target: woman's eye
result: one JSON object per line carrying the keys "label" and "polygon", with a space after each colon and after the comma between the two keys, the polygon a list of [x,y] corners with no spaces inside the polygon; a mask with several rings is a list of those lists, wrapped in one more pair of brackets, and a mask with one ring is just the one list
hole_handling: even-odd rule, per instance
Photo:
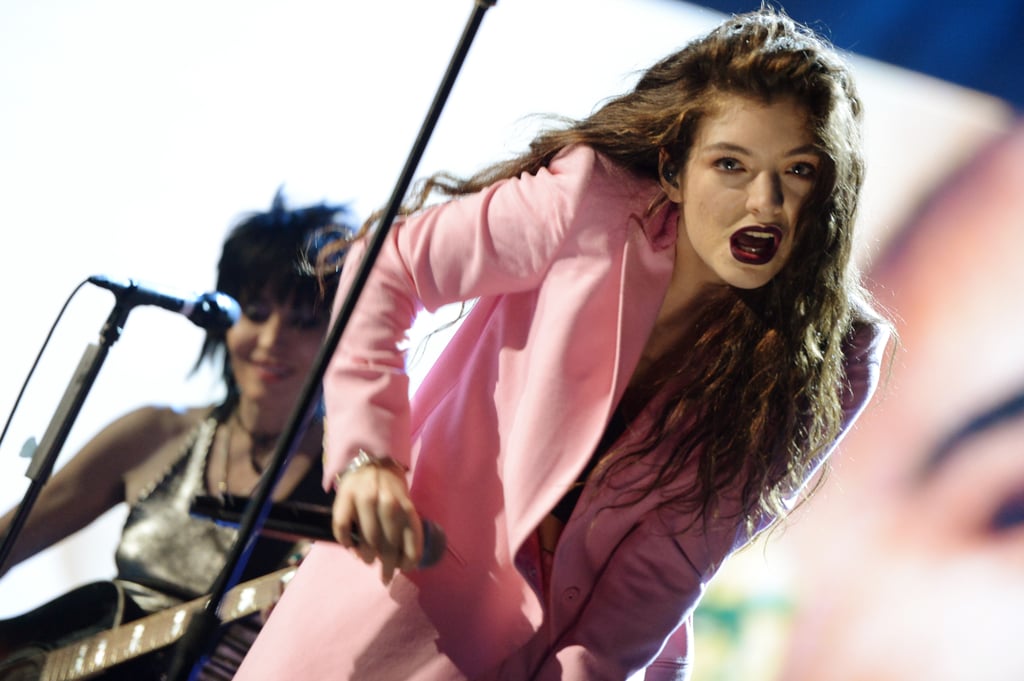
{"label": "woman's eye", "polygon": [[294,328],[306,330],[311,329],[315,329],[325,325],[327,321],[326,315],[316,313],[309,308],[304,310],[293,310],[290,316],[290,323]]}
{"label": "woman's eye", "polygon": [[790,169],[790,173],[801,177],[814,178],[817,168],[812,164],[807,162],[801,162],[793,165]]}
{"label": "woman's eye", "polygon": [[993,517],[991,523],[992,529],[996,531],[1007,530],[1019,527],[1024,521],[1024,491],[1020,491],[1006,499],[1001,503]]}
{"label": "woman's eye", "polygon": [[246,303],[242,310],[245,317],[252,321],[257,323],[265,321],[270,317],[271,311],[271,306],[265,303],[259,302]]}
{"label": "woman's eye", "polygon": [[740,169],[741,165],[739,161],[733,158],[723,158],[717,160],[714,164],[717,168],[728,171],[732,171]]}

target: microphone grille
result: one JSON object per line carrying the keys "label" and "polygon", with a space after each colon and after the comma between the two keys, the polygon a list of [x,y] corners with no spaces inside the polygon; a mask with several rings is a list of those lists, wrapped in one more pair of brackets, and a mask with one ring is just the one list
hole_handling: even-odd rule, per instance
{"label": "microphone grille", "polygon": [[429,521],[423,521],[424,548],[422,557],[419,563],[420,568],[430,567],[438,563],[443,557],[445,553],[447,541],[446,536],[441,528],[434,523]]}

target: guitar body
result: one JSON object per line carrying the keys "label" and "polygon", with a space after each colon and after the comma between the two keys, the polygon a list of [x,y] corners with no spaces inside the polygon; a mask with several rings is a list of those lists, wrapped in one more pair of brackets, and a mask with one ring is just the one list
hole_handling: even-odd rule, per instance
{"label": "guitar body", "polygon": [[94,582],[80,587],[48,603],[20,616],[0,621],[0,681],[36,681],[39,677],[48,651],[111,628],[120,623],[124,610],[124,594],[113,582]]}
{"label": "guitar body", "polygon": [[[20,616],[0,621],[0,681],[41,681],[48,654],[57,649],[85,641],[110,630],[142,613],[126,599],[120,587],[112,582],[95,582],[80,587]],[[168,651],[157,651],[89,675],[90,678],[102,677],[105,681],[155,681],[166,666],[164,659]]]}
{"label": "guitar body", "polygon": [[[193,615],[206,608],[207,596],[154,613],[142,615],[115,583],[97,582],[79,588],[37,609],[13,619],[0,621],[0,681],[69,681],[101,677],[106,681],[155,681],[162,678],[174,651],[173,645],[183,636]],[[226,593],[216,612],[222,625],[257,613],[275,603],[296,567],[288,567],[236,586]]]}
{"label": "guitar body", "polygon": [[13,659],[0,663],[0,680],[5,681],[37,681],[41,678],[45,654],[33,654],[25,656],[19,655]]}

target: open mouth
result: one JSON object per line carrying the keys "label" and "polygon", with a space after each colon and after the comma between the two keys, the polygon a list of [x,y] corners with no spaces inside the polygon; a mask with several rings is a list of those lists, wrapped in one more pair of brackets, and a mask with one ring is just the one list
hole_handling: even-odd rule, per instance
{"label": "open mouth", "polygon": [[746,227],[735,232],[730,239],[730,245],[732,254],[735,259],[746,264],[762,265],[771,261],[777,252],[782,240],[782,232],[779,228],[772,225],[765,226]]}

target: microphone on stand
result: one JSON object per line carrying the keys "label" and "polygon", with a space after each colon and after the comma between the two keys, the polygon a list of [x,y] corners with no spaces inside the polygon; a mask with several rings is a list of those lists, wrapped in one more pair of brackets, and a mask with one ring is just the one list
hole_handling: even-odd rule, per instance
{"label": "microphone on stand", "polygon": [[199,294],[177,295],[161,292],[132,279],[125,282],[114,280],[102,275],[96,275],[88,278],[90,283],[113,292],[119,301],[129,307],[141,305],[154,305],[170,311],[182,314],[199,327],[208,330],[226,330],[239,320],[241,313],[240,306],[232,297],[220,292],[214,292]]}

